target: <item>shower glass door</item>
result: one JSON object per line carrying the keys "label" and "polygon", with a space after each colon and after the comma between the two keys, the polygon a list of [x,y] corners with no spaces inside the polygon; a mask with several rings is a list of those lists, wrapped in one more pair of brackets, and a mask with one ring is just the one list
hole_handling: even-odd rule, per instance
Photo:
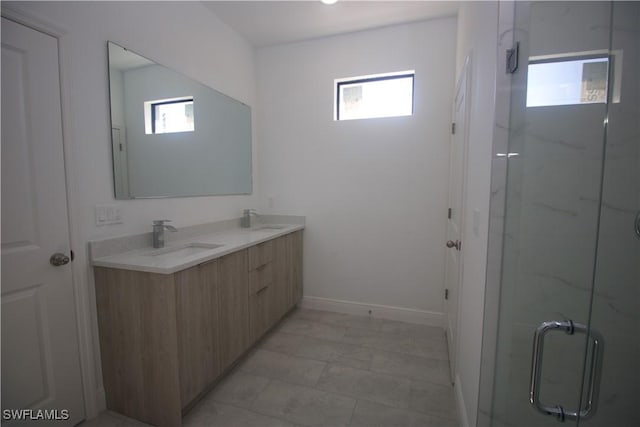
{"label": "shower glass door", "polygon": [[600,332],[604,338],[606,350],[603,359],[597,410],[593,417],[580,421],[580,425],[587,427],[625,427],[640,426],[640,2],[612,2],[611,7],[611,53],[618,68],[613,70],[614,89],[608,107],[607,126],[600,215],[590,321],[591,328]]}
{"label": "shower glass door", "polygon": [[481,393],[492,393],[487,424],[495,426],[555,426],[560,421],[567,425],[640,426],[640,235],[636,234],[636,215],[640,209],[640,65],[640,2],[516,2],[511,5],[514,43],[518,42],[519,63],[510,80],[510,95],[508,152],[500,154],[507,163],[502,250],[502,262],[497,331],[484,333],[495,337],[491,369],[487,371],[483,360],[483,377],[490,371],[491,381],[483,380]]}

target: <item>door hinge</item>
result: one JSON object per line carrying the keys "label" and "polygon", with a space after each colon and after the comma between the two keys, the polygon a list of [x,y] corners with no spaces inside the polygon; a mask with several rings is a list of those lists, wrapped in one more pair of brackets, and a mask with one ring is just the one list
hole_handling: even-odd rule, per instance
{"label": "door hinge", "polygon": [[123,151],[123,144],[121,143],[119,143],[119,151],[123,152],[121,151]]}
{"label": "door hinge", "polygon": [[513,48],[506,50],[506,63],[505,70],[506,68],[506,73],[511,74],[515,73],[518,67],[519,46],[519,42],[516,42]]}
{"label": "door hinge", "polygon": [[70,250],[70,259],[73,263],[75,256],[74,251],[72,250]]}
{"label": "door hinge", "polygon": [[449,290],[447,289],[445,289],[445,297],[444,295],[445,300],[448,300],[449,292]]}
{"label": "door hinge", "polygon": [[447,215],[448,219],[451,219],[452,217],[452,208],[448,208],[448,212]]}
{"label": "door hinge", "polygon": [[451,124],[451,134],[455,134],[456,128],[456,124],[455,122]]}

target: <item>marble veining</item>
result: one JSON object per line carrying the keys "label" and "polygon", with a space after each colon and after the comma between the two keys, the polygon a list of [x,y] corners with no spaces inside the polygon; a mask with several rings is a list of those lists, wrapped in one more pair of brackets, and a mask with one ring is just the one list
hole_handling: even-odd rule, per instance
{"label": "marble veining", "polygon": [[542,208],[558,213],[571,216],[573,217],[577,217],[579,213],[572,209],[564,209],[547,203],[541,202],[533,202],[532,205],[535,206]]}

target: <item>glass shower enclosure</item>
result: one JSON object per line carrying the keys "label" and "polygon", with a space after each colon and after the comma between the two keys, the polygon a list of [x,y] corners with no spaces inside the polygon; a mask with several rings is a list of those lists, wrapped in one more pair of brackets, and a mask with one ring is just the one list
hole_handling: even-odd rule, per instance
{"label": "glass shower enclosure", "polygon": [[500,3],[499,55],[498,80],[489,252],[478,426],[554,426],[561,422],[569,425],[630,427],[640,425],[640,2],[519,2]]}

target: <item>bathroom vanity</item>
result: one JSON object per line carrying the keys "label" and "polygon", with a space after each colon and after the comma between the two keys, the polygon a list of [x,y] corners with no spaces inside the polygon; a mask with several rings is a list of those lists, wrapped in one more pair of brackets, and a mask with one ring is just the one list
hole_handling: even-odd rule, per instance
{"label": "bathroom vanity", "polygon": [[[108,409],[157,426],[180,426],[182,417],[243,355],[302,298],[302,230],[305,224],[292,224],[265,225],[250,229],[214,225],[220,230],[197,234],[199,226],[168,243],[166,248],[153,250],[143,242],[150,236],[135,236],[127,243],[111,241],[91,242],[94,270],[104,385]],[[117,252],[118,248],[133,246],[138,248]]]}

